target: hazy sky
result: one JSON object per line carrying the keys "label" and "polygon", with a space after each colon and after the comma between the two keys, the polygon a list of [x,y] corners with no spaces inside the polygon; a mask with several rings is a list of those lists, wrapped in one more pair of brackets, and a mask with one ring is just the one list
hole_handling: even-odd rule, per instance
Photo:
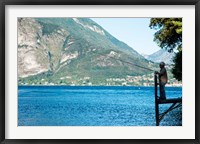
{"label": "hazy sky", "polygon": [[150,18],[92,18],[92,19],[106,30],[112,35],[121,41],[125,42],[127,44],[141,54],[151,54],[159,50],[160,49],[154,41],[153,41],[155,30],[153,30],[149,28]]}

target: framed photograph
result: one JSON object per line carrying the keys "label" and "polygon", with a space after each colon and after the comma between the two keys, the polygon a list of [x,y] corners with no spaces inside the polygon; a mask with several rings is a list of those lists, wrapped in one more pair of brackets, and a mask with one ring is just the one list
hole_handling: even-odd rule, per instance
{"label": "framed photograph", "polygon": [[199,143],[199,123],[198,72],[199,36],[200,32],[199,27],[200,4],[199,0],[184,0],[166,1],[148,0],[102,1],[79,0],[72,1],[68,0],[52,1],[14,0],[16,1],[1,1],[1,15],[0,19],[1,25],[0,33],[1,53],[1,69],[0,130],[1,143],[101,143],[135,143],[139,144],[146,143]]}

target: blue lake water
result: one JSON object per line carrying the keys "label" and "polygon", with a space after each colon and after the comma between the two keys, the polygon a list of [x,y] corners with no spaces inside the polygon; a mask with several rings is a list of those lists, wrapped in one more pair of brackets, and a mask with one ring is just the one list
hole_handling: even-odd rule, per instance
{"label": "blue lake water", "polygon": [[[155,112],[154,91],[154,87],[146,87],[120,86],[112,86],[106,87],[98,86],[18,86],[18,125],[21,126],[155,126]],[[160,125],[169,126],[178,126],[182,125],[182,112],[181,108],[174,110],[165,116]],[[166,92],[167,98],[173,98],[182,97],[182,87],[167,87]],[[160,107],[161,112],[168,108],[170,105],[166,104]]]}

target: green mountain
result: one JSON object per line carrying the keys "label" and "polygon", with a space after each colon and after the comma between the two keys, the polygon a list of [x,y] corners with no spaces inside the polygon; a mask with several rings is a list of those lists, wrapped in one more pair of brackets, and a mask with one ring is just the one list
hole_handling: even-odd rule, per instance
{"label": "green mountain", "polygon": [[[99,25],[90,19],[88,18],[18,18],[18,82],[20,86],[25,84],[30,85],[36,84],[37,85],[47,85],[51,84],[64,85],[120,85],[125,84],[132,85],[136,84],[133,79],[136,76],[151,74],[152,72],[142,68],[123,62],[126,61],[147,68],[153,69],[158,66],[147,60],[126,44],[117,39],[110,34]],[[127,80],[131,78],[133,80]]]}

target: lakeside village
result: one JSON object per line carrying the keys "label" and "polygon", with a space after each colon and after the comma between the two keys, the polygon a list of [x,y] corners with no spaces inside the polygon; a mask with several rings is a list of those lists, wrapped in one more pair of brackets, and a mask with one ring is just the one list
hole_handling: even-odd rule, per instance
{"label": "lakeside village", "polygon": [[[85,77],[74,80],[73,79],[71,76],[62,77],[61,76],[60,81],[54,82],[48,82],[47,80],[43,79],[42,78],[40,82],[28,82],[30,83],[19,81],[19,85],[57,85],[62,85],[77,86],[75,85],[82,86],[120,86],[154,86],[154,74],[147,74],[149,75],[135,76],[126,76],[126,78],[107,78],[107,79],[103,81],[103,80],[95,82],[91,82],[94,81],[89,77]],[[177,81],[175,78],[171,78],[171,76],[169,76],[168,84],[166,86],[182,87],[182,82]]]}

